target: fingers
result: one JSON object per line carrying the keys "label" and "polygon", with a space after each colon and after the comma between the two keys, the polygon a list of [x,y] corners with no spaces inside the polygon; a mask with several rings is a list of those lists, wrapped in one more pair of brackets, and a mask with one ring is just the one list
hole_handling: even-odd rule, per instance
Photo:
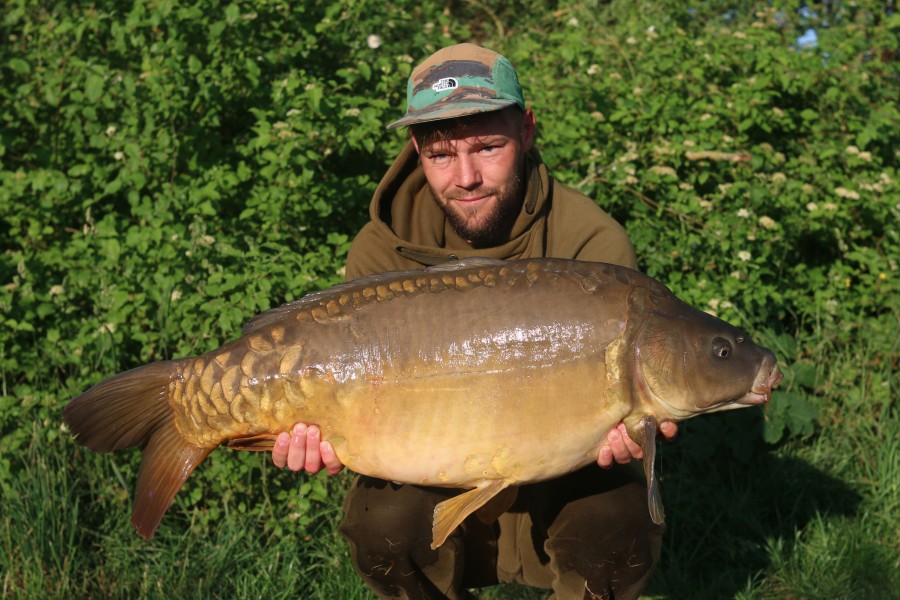
{"label": "fingers", "polygon": [[674,438],[677,433],[678,427],[676,423],[671,421],[663,421],[659,426],[659,431],[666,440],[670,440]]}
{"label": "fingers", "polygon": [[305,457],[304,467],[307,472],[312,473],[316,473],[322,469],[323,465],[320,452],[321,436],[319,429],[314,424],[307,428],[306,434]]}
{"label": "fingers", "polygon": [[613,456],[616,462],[620,464],[626,464],[633,459],[641,459],[643,456],[642,448],[635,442],[630,437],[624,424],[620,422],[608,435],[608,439]]}
{"label": "fingers", "polygon": [[329,442],[321,440],[321,432],[317,426],[298,423],[293,428],[291,433],[283,432],[278,435],[272,451],[272,460],[277,468],[287,468],[295,472],[304,470],[310,473],[316,473],[325,467],[331,475],[341,471],[344,466],[339,460],[333,447]]}
{"label": "fingers", "polygon": [[336,474],[342,470],[344,466],[338,458],[331,444],[324,440],[320,445],[321,457],[325,467],[331,475]]}
{"label": "fingers", "polygon": [[308,429],[305,424],[299,423],[294,426],[292,431],[287,461],[287,467],[294,472],[305,469],[307,458],[307,443]]}
{"label": "fingers", "polygon": [[281,469],[287,466],[288,450],[291,440],[291,436],[288,432],[283,432],[278,435],[272,451],[272,459],[275,466]]}
{"label": "fingers", "polygon": [[598,465],[604,468],[609,468],[614,463],[625,464],[629,463],[632,459],[640,459],[644,456],[641,446],[632,440],[628,434],[624,423],[620,422],[617,426],[610,431],[607,436],[607,444],[601,447],[598,459]]}

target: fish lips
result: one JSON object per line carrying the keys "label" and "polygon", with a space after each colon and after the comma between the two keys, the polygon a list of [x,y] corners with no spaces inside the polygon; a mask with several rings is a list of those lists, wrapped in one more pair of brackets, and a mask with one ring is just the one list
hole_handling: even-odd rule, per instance
{"label": "fish lips", "polygon": [[762,368],[760,375],[751,390],[744,396],[734,401],[734,403],[746,406],[763,405],[767,406],[771,399],[772,389],[776,387],[782,381],[784,376],[774,362],[768,372],[764,374]]}

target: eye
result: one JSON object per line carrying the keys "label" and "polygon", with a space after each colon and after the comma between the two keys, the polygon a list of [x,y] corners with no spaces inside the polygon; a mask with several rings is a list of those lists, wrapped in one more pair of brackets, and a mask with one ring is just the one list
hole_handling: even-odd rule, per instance
{"label": "eye", "polygon": [[732,351],[731,343],[727,340],[722,338],[715,338],[712,343],[712,350],[714,357],[722,359],[727,359],[730,355]]}

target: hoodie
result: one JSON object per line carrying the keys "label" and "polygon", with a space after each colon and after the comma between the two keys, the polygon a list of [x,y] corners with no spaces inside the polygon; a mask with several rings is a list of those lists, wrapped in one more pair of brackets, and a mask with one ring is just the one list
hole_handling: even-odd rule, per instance
{"label": "hoodie", "polygon": [[350,247],[345,276],[349,280],[374,273],[418,268],[475,256],[503,259],[550,257],[612,263],[632,268],[637,267],[634,249],[622,226],[586,196],[569,187],[554,181],[536,149],[532,149],[526,157],[526,190],[522,207],[507,241],[496,246],[475,249],[454,231],[434,197],[426,180],[413,144],[409,142],[394,161],[377,187],[370,206],[370,221],[360,231]]}

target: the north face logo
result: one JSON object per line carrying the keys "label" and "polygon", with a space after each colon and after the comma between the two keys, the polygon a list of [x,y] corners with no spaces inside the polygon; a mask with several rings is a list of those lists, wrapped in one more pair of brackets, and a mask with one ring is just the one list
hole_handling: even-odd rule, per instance
{"label": "the north face logo", "polygon": [[432,86],[432,88],[435,92],[439,92],[443,91],[457,88],[459,84],[457,79],[452,77],[449,77],[441,79]]}

